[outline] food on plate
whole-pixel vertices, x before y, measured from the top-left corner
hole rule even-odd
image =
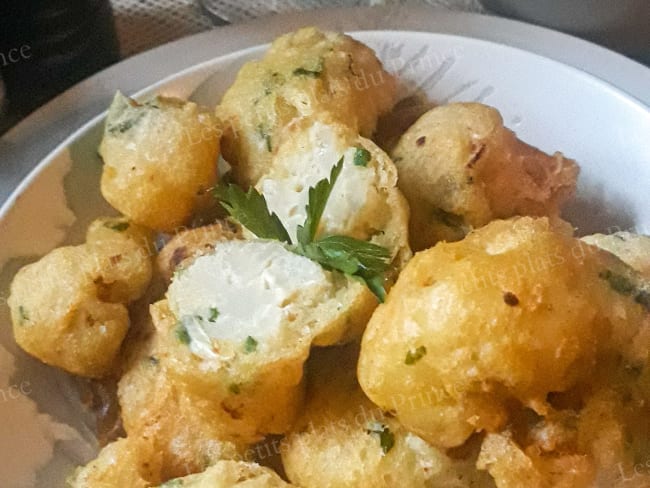
[[[475,469],[477,450],[452,458],[442,450],[432,446],[416,435],[409,432],[394,418],[369,401],[359,387],[355,374],[359,345],[353,343],[342,347],[332,347],[313,351],[307,366],[307,388],[305,409],[290,433],[284,439],[280,450],[284,467],[289,479],[298,486],[326,488],[381,487],[456,487],[493,486],[488,475]]]
[[[26,351],[44,362],[81,376],[101,377],[110,371],[129,326],[128,303],[138,299],[145,291],[153,274],[150,254],[151,236],[149,231],[122,218],[103,218],[93,222],[88,230],[85,244],[55,249],[38,261],[22,268],[14,277],[8,302],[11,312],[15,341]]]
[[[399,269],[411,256],[408,240],[408,205],[397,186],[397,172],[390,158],[371,141],[360,136],[357,131],[346,125],[326,119],[302,118],[291,122],[284,132],[267,171],[259,180],[256,187],[265,198],[270,210],[277,214],[293,241],[297,240],[297,229],[305,220],[307,213],[308,193],[322,178],[327,178],[333,168],[342,158],[343,164],[320,222],[317,235],[343,235],[369,241],[388,249],[395,268]]]
[[[297,117],[318,115],[326,113],[350,127],[365,137],[369,137],[375,129],[379,115],[389,110],[395,101],[396,81],[383,67],[371,49],[348,36],[332,32],[322,32],[314,28],[304,28],[276,39],[262,60],[249,62],[241,68],[236,80],[226,93],[217,109],[217,113],[225,128],[222,143],[223,156],[232,165],[236,181],[245,186],[254,185],[267,170],[270,160],[277,149],[282,129]]]
[[[125,217],[100,219],[90,224],[84,244],[59,248],[15,274],[9,301],[16,343],[36,358],[72,373],[101,380],[103,425],[111,424],[97,458],[74,472],[69,481],[72,488],[273,487],[573,488],[647,486],[650,470],[640,470],[650,453],[650,238],[624,232],[574,239],[572,225],[559,219],[560,209],[575,191],[578,166],[558,153],[550,156],[521,141],[505,126],[497,109],[476,103],[456,103],[435,107],[414,92],[398,103],[374,136],[378,118],[394,106],[397,83],[369,48],[347,36],[308,28],[278,38],[262,59],[245,65],[213,114],[189,102],[159,96],[141,104],[117,94],[110,108],[100,149],[104,162],[101,192]],[[216,175],[220,145],[228,164]]]
[[[217,162],[221,129],[214,115],[200,108],[196,104],[173,98],[158,96],[141,104],[124,96],[118,91],[109,109],[103,137],[99,150],[104,162],[101,184],[102,195],[115,208],[138,224],[160,231],[173,231],[185,223],[199,204],[202,193],[214,185],[217,177]]]
[[[222,460],[209,467],[203,472],[171,480],[163,484],[158,488],[173,488],[177,487],[200,488],[287,488],[292,486],[281,479],[273,470],[251,462]]]
[[[410,232],[411,244],[414,250],[424,250],[439,241],[456,241],[465,236],[469,230],[485,225],[492,220],[520,215],[545,216],[557,217],[562,204],[574,195],[578,168],[574,162],[558,153],[550,156],[518,139],[515,134],[504,126],[502,117],[496,109],[477,103],[453,103],[436,107],[421,116],[402,136],[391,154],[399,173],[399,186],[409,202],[411,210]]]
[[[452,447],[464,443],[473,433],[499,434],[486,437],[478,465],[492,474],[498,486],[518,486],[515,480],[540,478],[544,483],[530,486],[590,486],[596,476],[613,480],[619,466],[628,467],[648,449],[642,446],[649,437],[647,414],[650,386],[645,380],[650,344],[648,307],[618,286],[628,266],[617,259],[572,237],[570,226],[540,218],[522,217],[504,221],[494,221],[455,243],[442,243],[417,255],[408,263],[384,304],[377,309],[364,334],[358,369],[360,383],[368,397],[384,409],[393,411],[405,427],[437,446]],[[532,471],[522,478],[514,461],[519,455]],[[557,484],[558,470],[562,465],[575,467],[563,474],[570,484]]]

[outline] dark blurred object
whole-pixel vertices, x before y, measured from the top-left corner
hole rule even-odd
[[[109,0],[28,0],[14,1],[0,0],[0,71],[6,88],[6,104],[4,116],[0,114],[0,133],[51,98],[84,78],[119,60],[119,49]]]
[[[495,13],[559,30],[596,42],[633,58],[646,64],[650,64],[650,0],[485,0],[481,0],[485,7]]]

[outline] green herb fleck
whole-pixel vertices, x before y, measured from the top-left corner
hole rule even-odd
[[[116,124],[108,125],[107,131],[111,134],[122,134],[128,131],[137,124],[144,114],[143,112],[139,112],[135,117],[127,119]]]
[[[643,290],[641,290],[635,297],[635,301],[643,307],[648,311],[650,312],[650,292]]]
[[[272,141],[271,136],[261,123],[257,128],[259,136],[265,141],[267,151],[272,153]]]
[[[25,322],[30,320],[29,314],[24,306],[20,305],[18,308],[19,315],[21,324]]]
[[[178,340],[182,343],[187,345],[191,343],[191,338],[189,334],[185,325],[181,323],[179,323],[176,328],[175,333]]]
[[[407,352],[405,359],[405,365],[413,365],[425,356],[427,352],[426,346],[420,346],[415,349],[412,349]]]
[[[364,148],[357,147],[353,159],[353,164],[356,166],[366,167],[368,163],[371,159],[371,153]]]
[[[128,229],[130,225],[129,222],[125,221],[119,221],[117,222],[111,221],[104,223],[104,226],[108,228],[117,232],[122,232]]]
[[[291,243],[290,237],[279,218],[276,214],[269,211],[265,198],[254,188],[252,187],[246,192],[236,185],[232,184],[219,185],[214,189],[214,194],[220,201],[222,206],[231,216],[248,229],[259,238],[266,239],[274,239],[285,242]]]
[[[635,302],[642,306],[646,311],[650,312],[650,294],[647,290],[639,289],[628,277],[615,273],[610,270],[606,270],[599,273],[599,277],[604,280],[607,281],[612,290],[624,296],[629,296],[633,297]]]
[[[635,288],[634,284],[626,277],[622,275],[614,273],[610,270],[605,270],[599,274],[599,277],[607,281],[612,289],[618,293],[627,296],[631,295]]]
[[[301,67],[294,69],[293,74],[295,76],[304,76],[308,77],[317,78],[322,74],[323,68],[323,60],[321,59],[316,67],[312,69]]]
[[[235,383],[231,383],[228,388],[230,393],[237,395],[239,395],[241,392],[241,388],[239,384]]]
[[[381,423],[377,422],[370,422],[367,427],[366,432],[369,434],[377,436],[379,438],[380,446],[384,454],[386,454],[394,447],[395,441],[394,435],[387,426]]]
[[[251,353],[255,352],[257,350],[258,342],[257,340],[250,336],[248,336],[245,341],[244,344],[244,352],[248,354]]]
[[[219,310],[215,307],[211,307],[209,311],[208,321],[214,323],[217,319],[219,315]]]
[[[152,355],[148,357],[149,363],[154,366],[156,366],[158,365],[160,361],[157,357]]]
[[[437,220],[443,224],[448,227],[455,228],[460,228],[464,227],[465,223],[463,217],[453,213],[444,210],[439,208],[433,209],[433,217]]]

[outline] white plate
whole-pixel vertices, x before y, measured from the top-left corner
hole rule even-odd
[[[389,69],[397,70],[408,84],[422,86],[435,101],[480,100],[497,107],[506,121],[522,138],[548,151],[560,150],[579,161],[582,167],[578,200],[567,214],[583,233],[614,226],[650,233],[650,220],[648,187],[650,177],[650,110],[632,96],[584,72],[523,50],[481,40],[443,34],[391,31],[355,32],[356,37],[376,49]],[[19,199],[13,198],[0,215],[0,266],[6,264],[0,273],[0,298],[6,298],[8,282],[20,264],[64,242],[79,242],[89,220],[111,211],[99,194],[100,161],[95,152],[101,135],[101,118],[97,118],[80,129],[49,155],[19,188]],[[57,444],[55,459],[39,470],[35,486],[59,487],[71,464],[87,460],[95,447],[86,424],[88,417],[82,413],[67,376],[40,364],[19,351],[11,338],[9,318],[4,300],[0,300],[0,345],[16,356],[17,370],[7,386],[29,385],[28,399],[35,400],[40,410],[82,431],[86,444],[68,440]],[[214,105],[243,62],[260,54],[263,48],[257,47],[214,59],[181,72],[147,89],[145,93],[158,91]],[[8,477],[17,474],[19,463],[6,462],[8,455],[21,452],[21,447],[35,453],[34,441],[27,437],[25,429],[15,429],[10,441],[4,429],[9,421],[2,412],[9,404],[0,395],[0,456],[0,479],[5,487]],[[113,83],[110,92],[121,87]]]

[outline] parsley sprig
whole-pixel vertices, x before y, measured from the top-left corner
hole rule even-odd
[[[297,227],[297,243],[293,243],[287,231],[277,215],[269,210],[265,197],[252,187],[246,192],[235,184],[219,184],[213,193],[230,216],[248,229],[259,238],[279,240],[288,244],[291,251],[317,262],[327,269],[336,270],[363,281],[382,303],[385,299],[384,274],[389,265],[390,253],[386,248],[369,242],[342,235],[333,235],[316,238],[321,219],[334,186],[342,170],[344,160],[342,157],[332,169],[329,178],[322,179],[309,189],[306,210],[307,216],[304,224]]]

